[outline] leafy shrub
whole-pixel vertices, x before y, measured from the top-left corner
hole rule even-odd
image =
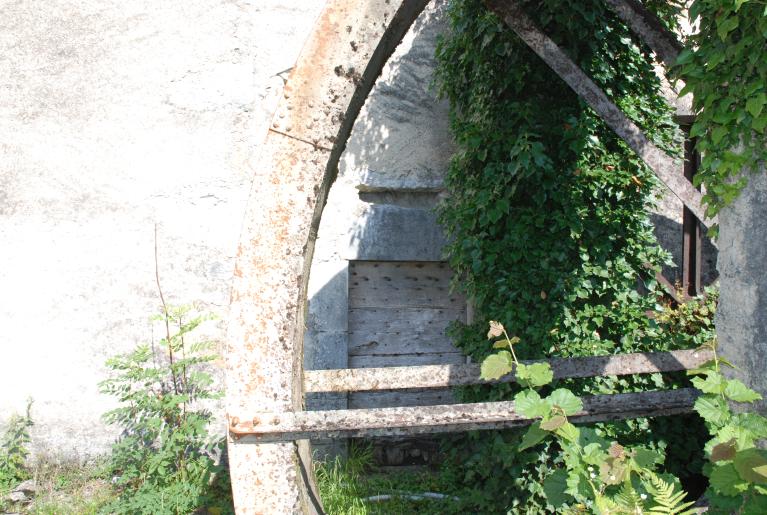
[[[28,447],[31,442],[29,429],[33,424],[31,416],[31,409],[33,401],[28,399],[25,415],[14,414],[10,418],[0,441],[0,503],[10,490],[22,481],[30,477],[26,462],[29,453]]]
[[[666,331],[658,320],[646,313],[660,314],[660,292],[653,273],[671,258],[658,245],[646,210],[655,202],[657,181],[653,173],[555,73],[478,0],[453,0],[448,9],[451,26],[437,48],[437,86],[451,106],[451,129],[458,148],[445,181],[451,198],[440,208],[440,219],[450,237],[446,250],[460,288],[473,300],[476,323],[455,326],[451,335],[459,348],[479,363],[491,352],[478,336],[488,320],[504,320],[520,340],[515,350],[519,358],[593,355],[685,348],[696,336]],[[527,12],[660,148],[677,153],[681,137],[663,96],[650,51],[601,0],[522,1]],[[481,492],[502,492],[483,496],[478,510],[493,512],[543,513],[551,510],[539,479],[556,465],[544,445],[516,452],[520,431],[468,435],[465,447],[453,451],[453,462],[466,466],[465,480]],[[675,418],[659,422],[640,419],[600,425],[605,437],[635,443],[659,452],[670,447],[668,437],[679,436],[698,456],[677,456],[666,466],[690,474],[700,471],[705,430],[699,423],[697,435],[685,419]],[[657,375],[568,381],[563,384],[578,394],[622,392],[689,385],[684,376]],[[465,388],[459,394],[463,401],[511,399],[519,387],[506,384]],[[667,2],[646,2],[666,20],[674,20],[678,6]],[[651,426],[665,426],[663,431],[649,432]]]
[[[660,474],[655,470],[665,459],[663,454],[642,446],[625,447],[616,441],[610,441],[599,431],[589,427],[575,427],[567,418],[584,409],[581,399],[566,388],[558,388],[546,396],[539,395],[538,389],[549,385],[554,376],[548,363],[520,364],[513,349],[519,340],[511,339],[499,322],[491,322],[488,338],[503,337],[494,343],[493,348],[507,349],[488,356],[482,363],[481,374],[484,379],[493,380],[514,371],[517,382],[528,389],[517,393],[514,398],[516,411],[523,416],[536,420],[525,433],[517,447],[517,451],[524,451],[553,436],[561,450],[562,466],[547,476],[542,486],[548,503],[560,513],[595,513],[599,515],[645,513],[691,515],[696,512],[676,477]],[[720,371],[728,363],[716,355],[715,340],[705,345],[714,352],[714,359],[689,374],[696,376],[692,382],[703,394],[696,400],[695,410],[704,420],[713,437],[706,445],[705,450],[710,463],[704,468],[711,484],[705,495],[711,504],[710,513],[760,514],[767,512],[767,451],[756,448],[757,443],[767,437],[767,418],[754,413],[733,413],[728,403],[751,403],[762,397],[737,379],[728,379]]]
[[[122,428],[122,436],[113,446],[110,465],[120,491],[119,497],[105,509],[110,513],[181,514],[203,507],[232,511],[226,470],[219,462],[225,441],[220,437],[210,435],[208,428],[212,414],[200,405],[201,401],[220,398],[221,394],[212,388],[213,380],[204,367],[216,358],[210,352],[211,342],[188,342],[188,336],[206,319],[185,308],[167,308],[156,318],[165,324],[166,336],[159,343],[160,351],[145,344],[126,354],[116,356],[106,361],[112,376],[99,384],[102,392],[116,397],[120,403],[119,407],[105,414],[105,420]]]

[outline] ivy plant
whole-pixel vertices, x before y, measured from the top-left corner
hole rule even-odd
[[[747,183],[748,177],[742,170],[760,171],[767,157],[767,54],[764,47],[767,36],[767,5],[761,0],[694,0],[689,9],[691,23],[699,25],[699,29],[690,37],[686,49],[679,55],[676,75],[686,83],[680,94],[692,93],[696,118],[691,130],[691,136],[698,138],[697,148],[704,156],[694,182],[705,185],[704,200],[707,204],[707,214],[714,215],[737,197]]]

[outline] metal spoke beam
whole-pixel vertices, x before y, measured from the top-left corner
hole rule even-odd
[[[400,436],[517,427],[529,425],[537,420],[525,417],[515,412],[513,401],[463,404],[365,409],[275,413],[262,413],[230,418],[230,432],[238,441],[256,443],[279,442],[310,438],[334,438]],[[690,412],[700,392],[692,388],[676,390],[591,396],[583,398],[584,409],[569,417],[570,422],[581,423],[651,416],[666,416]]]
[[[480,379],[480,368],[479,364],[449,365],[436,365],[304,371],[304,387],[306,392],[321,392],[376,391],[415,388],[440,388],[493,382]],[[701,349],[665,352],[624,354],[607,356],[597,356],[548,360],[556,379],[567,378],[579,378],[599,376],[615,376],[677,371],[697,368],[714,357],[712,351]],[[516,380],[513,373],[501,378],[498,382],[512,382]],[[535,361],[523,361],[528,365]]]
[[[610,128],[630,146],[661,180],[705,226],[710,226],[716,220],[706,218],[702,202],[702,194],[679,172],[682,168],[681,162],[668,155],[651,142],[638,126],[627,117],[587,75],[547,36],[535,25],[514,0],[484,0],[487,7],[499,15],[504,22],[572,88],[591,108],[595,110]]]

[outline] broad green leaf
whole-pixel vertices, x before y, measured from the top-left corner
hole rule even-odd
[[[523,436],[522,440],[518,447],[518,451],[523,451],[536,445],[542,441],[551,433],[540,428],[540,422],[533,423]]]
[[[737,452],[734,459],[734,466],[741,478],[751,483],[767,484],[767,458],[764,451],[752,448]]]
[[[694,406],[695,411],[707,422],[715,426],[720,427],[727,423],[730,417],[730,412],[725,402],[721,397],[712,395],[704,395],[697,399]]]
[[[570,422],[567,422],[556,430],[556,434],[560,437],[571,443],[577,443],[580,437],[580,433],[579,429]]]
[[[767,96],[763,93],[761,93],[747,100],[745,107],[748,112],[755,118],[760,115],[764,107],[765,103],[767,103]]]
[[[718,373],[709,373],[705,379],[698,377],[693,378],[691,381],[693,385],[704,393],[717,394],[721,394],[724,390],[726,381],[722,375]]]
[[[642,447],[633,448],[633,456],[632,458],[638,467],[652,470],[657,464],[662,464],[665,459],[664,455],[658,452]]]
[[[527,365],[521,364],[517,367],[516,376],[517,381],[524,386],[535,388],[543,386],[550,383],[553,378],[553,373],[548,363],[533,363],[535,364]]]
[[[737,402],[752,402],[760,399],[763,397],[753,390],[752,390],[740,381],[735,379],[727,380],[727,384],[724,393],[728,398]]]
[[[489,380],[495,380],[511,372],[513,368],[513,360],[509,351],[502,351],[489,356],[482,362],[480,375],[482,379]]]
[[[583,409],[583,402],[569,390],[562,388],[560,388],[551,393],[551,394],[547,399],[552,406],[557,406],[562,409],[566,415],[572,415]]]
[[[582,458],[585,463],[592,465],[599,465],[608,456],[598,443],[592,443],[583,448]]]
[[[547,420],[541,422],[540,427],[547,431],[554,431],[559,428],[563,426],[567,421],[566,417],[561,415],[557,415]]]
[[[748,489],[748,483],[742,479],[732,463],[727,463],[722,465],[718,465],[713,468],[709,477],[710,483],[714,490],[723,495],[730,496],[734,496],[740,494]]]
[[[540,395],[536,391],[526,390],[516,394],[514,399],[515,403],[515,411],[524,416],[530,418],[535,418],[547,416],[551,410],[550,404],[545,400],[541,399]]]
[[[711,455],[711,461],[715,462],[722,461],[727,461],[731,460],[735,457],[736,453],[736,439],[730,439],[729,441],[717,444],[712,448]]]
[[[558,469],[544,479],[543,485],[543,489],[546,496],[546,501],[555,508],[559,508],[566,503],[573,500],[571,496],[566,493],[568,486],[567,480],[568,478],[568,472],[562,469]]]

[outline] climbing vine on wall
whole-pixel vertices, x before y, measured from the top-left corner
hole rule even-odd
[[[699,31],[690,38],[687,49],[678,58],[678,74],[687,83],[682,93],[691,92],[694,96],[694,107],[697,117],[690,134],[699,138],[698,149],[704,156],[695,182],[706,186],[707,214],[714,215],[734,199],[747,183],[747,177],[740,174],[743,167],[756,172],[767,157],[767,54],[767,3],[755,0],[695,0],[690,7],[690,18],[699,24]]]
[[[501,320],[521,342],[516,346],[520,359],[655,350],[691,346],[690,335],[665,331],[646,314],[657,310],[658,294],[652,274],[669,258],[656,242],[647,210],[655,200],[657,182],[650,169],[549,68],[477,0],[454,0],[449,7],[451,29],[437,48],[439,90],[451,103],[451,126],[458,148],[447,177],[450,200],[441,209],[440,218],[451,237],[446,253],[464,291],[472,298],[478,316],[475,325],[455,327],[454,335],[457,345],[479,362],[490,352],[480,336],[488,320]],[[524,3],[528,13],[662,149],[676,153],[680,143],[671,108],[663,101],[650,50],[614,16],[602,0],[546,0]],[[508,507],[523,506],[528,514],[547,510],[539,479],[552,464],[546,451],[519,453],[499,449],[516,443],[515,436],[480,437],[473,455],[460,457],[467,465],[466,479],[495,490]],[[644,440],[650,446],[663,447],[674,433],[683,434],[681,422],[661,422],[653,436],[647,436],[648,420],[601,426],[604,434]],[[581,392],[611,392],[665,386],[660,376],[644,379],[604,379],[570,386]],[[512,384],[463,391],[464,400],[511,398]],[[647,2],[665,20],[674,20],[679,7],[669,2]],[[678,439],[688,457],[696,445],[693,429],[691,437]],[[679,468],[700,466],[699,460],[680,460],[669,465]],[[492,511],[501,506],[474,506]]]

